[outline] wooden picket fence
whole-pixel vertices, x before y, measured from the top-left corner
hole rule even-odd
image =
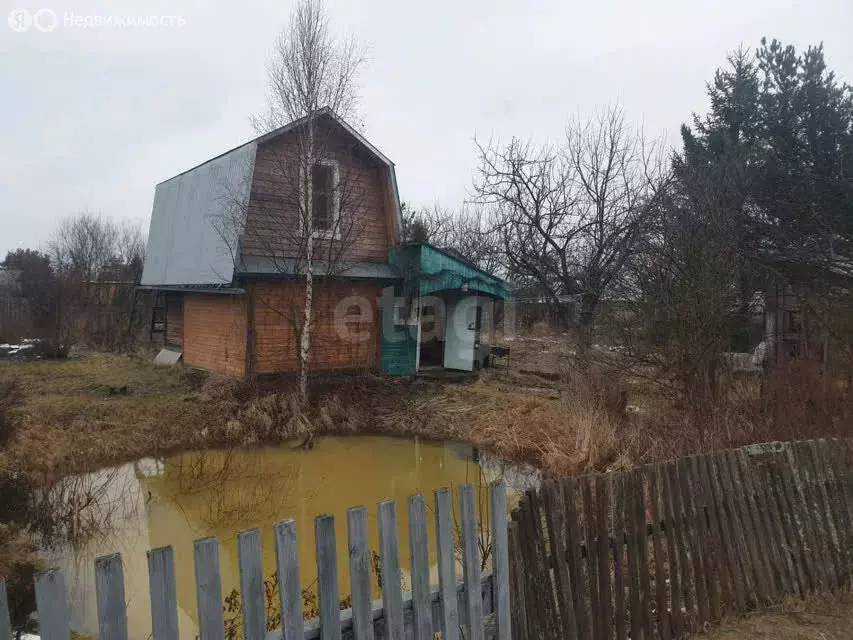
[[[729,613],[743,612],[777,601],[785,594],[802,595],[850,589],[853,542],[851,451],[846,440],[814,440],[794,443],[758,445],[714,454],[694,456],[625,472],[547,481],[524,495],[510,525],[510,586],[513,609],[513,638],[665,639],[680,638]]]
[[[326,514],[314,519],[320,619],[304,623],[295,521],[290,519],[274,526],[276,559],[282,623],[278,631],[267,632],[260,530],[254,529],[238,534],[238,551],[244,639],[249,640],[343,639],[368,640],[375,638],[431,640],[438,631],[445,640],[484,639],[487,634],[501,640],[510,640],[510,624],[507,497],[504,483],[498,480],[489,486],[490,528],[493,572],[482,576],[475,489],[469,484],[459,487],[459,503],[463,581],[457,580],[452,494],[447,488],[434,491],[439,586],[436,592],[430,585],[426,506],[422,493],[408,499],[409,557],[412,593],[403,593],[395,501],[379,502],[379,535],[381,562],[382,601],[372,602],[367,510],[364,506],[348,509],[347,519],[352,608],[341,612],[334,517]],[[217,538],[204,538],[193,543],[200,640],[224,640],[224,618]],[[179,637],[174,552],[171,547],[149,550],[148,558],[153,640],[175,640]],[[95,560],[96,596],[100,640],[128,640],[122,556],[115,554]],[[35,584],[41,640],[70,640],[69,613],[64,576],[60,570],[51,569],[37,574]],[[0,580],[0,640],[12,637],[5,584]]]

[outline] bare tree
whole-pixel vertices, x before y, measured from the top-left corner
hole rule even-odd
[[[64,345],[80,337],[96,347],[119,348],[133,341],[139,316],[136,312],[138,297],[135,289],[141,277],[146,239],[139,225],[127,221],[117,222],[98,214],[85,212],[61,220],[49,244],[48,254],[57,282],[56,293],[56,341]]]
[[[493,230],[499,231],[509,276],[535,283],[543,296],[554,304],[565,295],[578,298],[579,353],[584,360],[589,347],[595,314],[602,300],[609,295],[627,260],[632,254],[668,180],[668,175],[659,145],[646,142],[641,133],[630,130],[619,107],[599,111],[591,122],[571,121],[567,128],[564,145],[540,147],[514,138],[506,147],[492,142],[487,145],[478,144],[481,165],[475,187],[478,202],[491,208]]]
[[[253,167],[242,172],[252,184],[226,185],[226,202],[224,217],[215,223],[238,261],[254,261],[265,270],[283,274],[302,282],[304,295],[282,300],[280,296],[259,296],[259,302],[282,317],[293,329],[296,344],[300,401],[307,399],[312,333],[318,314],[328,310],[316,306],[319,287],[351,268],[355,249],[365,234],[368,192],[365,186],[364,154],[333,116],[348,119],[356,117],[358,104],[356,76],[366,59],[354,38],[338,40],[331,35],[324,0],[299,0],[277,41],[268,66],[267,104],[265,110],[250,119],[259,136],[296,123],[279,136],[259,144]]]
[[[403,203],[403,240],[407,242],[426,242],[451,253],[490,273],[500,275],[504,272],[501,248],[497,237],[489,227],[489,219],[481,206],[464,205],[457,211],[446,209],[436,204],[432,208],[416,209]]]

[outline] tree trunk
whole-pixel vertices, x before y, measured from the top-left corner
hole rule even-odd
[[[300,404],[304,407],[308,402],[308,381],[311,340],[311,326],[313,307],[314,261],[313,204],[312,172],[315,159],[315,125],[312,112],[309,117],[308,126],[308,138],[306,147],[305,179],[302,186],[305,190],[305,196],[303,200],[306,208],[304,218],[305,222],[306,254],[305,297],[304,316],[300,335],[299,358],[299,377],[298,392]]]
[[[590,353],[592,342],[593,321],[594,317],[595,309],[597,305],[597,298],[591,294],[583,294],[581,297],[580,308],[578,318],[577,361],[580,369],[585,371],[589,368]]]

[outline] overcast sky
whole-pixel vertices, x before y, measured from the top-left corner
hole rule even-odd
[[[587,115],[595,106],[621,101],[629,119],[676,145],[679,125],[706,106],[704,86],[729,51],[743,44],[754,48],[763,34],[801,47],[824,41],[829,65],[844,79],[853,83],[853,1],[849,0],[602,0],[549,2],[493,0],[330,0],[329,9],[335,29],[355,34],[369,49],[370,63],[361,76],[361,110],[367,138],[396,163],[401,197],[415,204],[458,205],[468,195],[474,163],[473,137],[532,137],[539,140],[560,139],[568,116]],[[58,219],[85,209],[141,222],[147,231],[155,184],[253,137],[247,117],[263,105],[266,57],[293,4],[287,0],[115,0],[103,2],[84,0],[0,0],[0,260],[11,247],[43,247]],[[74,27],[74,16],[171,15],[162,26]],[[53,31],[13,31],[5,16],[18,9],[52,9],[59,21]],[[40,25],[50,27],[51,14],[42,13]]]

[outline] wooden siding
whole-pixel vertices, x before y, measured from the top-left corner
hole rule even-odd
[[[189,294],[184,297],[184,317],[183,360],[186,365],[229,375],[242,376],[245,372],[247,324],[246,319],[246,296],[203,294]]]
[[[322,137],[328,141],[322,154],[325,159],[336,160],[340,166],[342,237],[339,242],[321,241],[316,253],[320,259],[333,254],[347,260],[386,262],[395,231],[393,198],[389,198],[390,187],[387,167],[378,165],[367,152],[341,129]],[[290,133],[258,147],[255,163],[242,248],[244,257],[267,258],[271,257],[300,258],[299,203],[299,168],[296,133]]]
[[[166,326],[165,345],[176,347],[182,348],[183,344],[183,322],[184,318],[183,303],[183,293],[167,293],[165,297],[165,308]]]
[[[378,367],[378,346],[380,327],[378,307],[382,286],[371,283],[327,282],[320,282],[315,292],[310,370],[315,371],[373,369]],[[293,372],[297,370],[297,346],[293,324],[294,313],[298,319],[304,310],[304,283],[298,282],[266,283],[255,285],[253,297],[254,322],[253,345],[255,373]],[[345,318],[354,305],[344,301],[349,295],[363,299],[361,315],[351,315],[351,321]],[[347,339],[348,335],[359,336],[353,340]]]

